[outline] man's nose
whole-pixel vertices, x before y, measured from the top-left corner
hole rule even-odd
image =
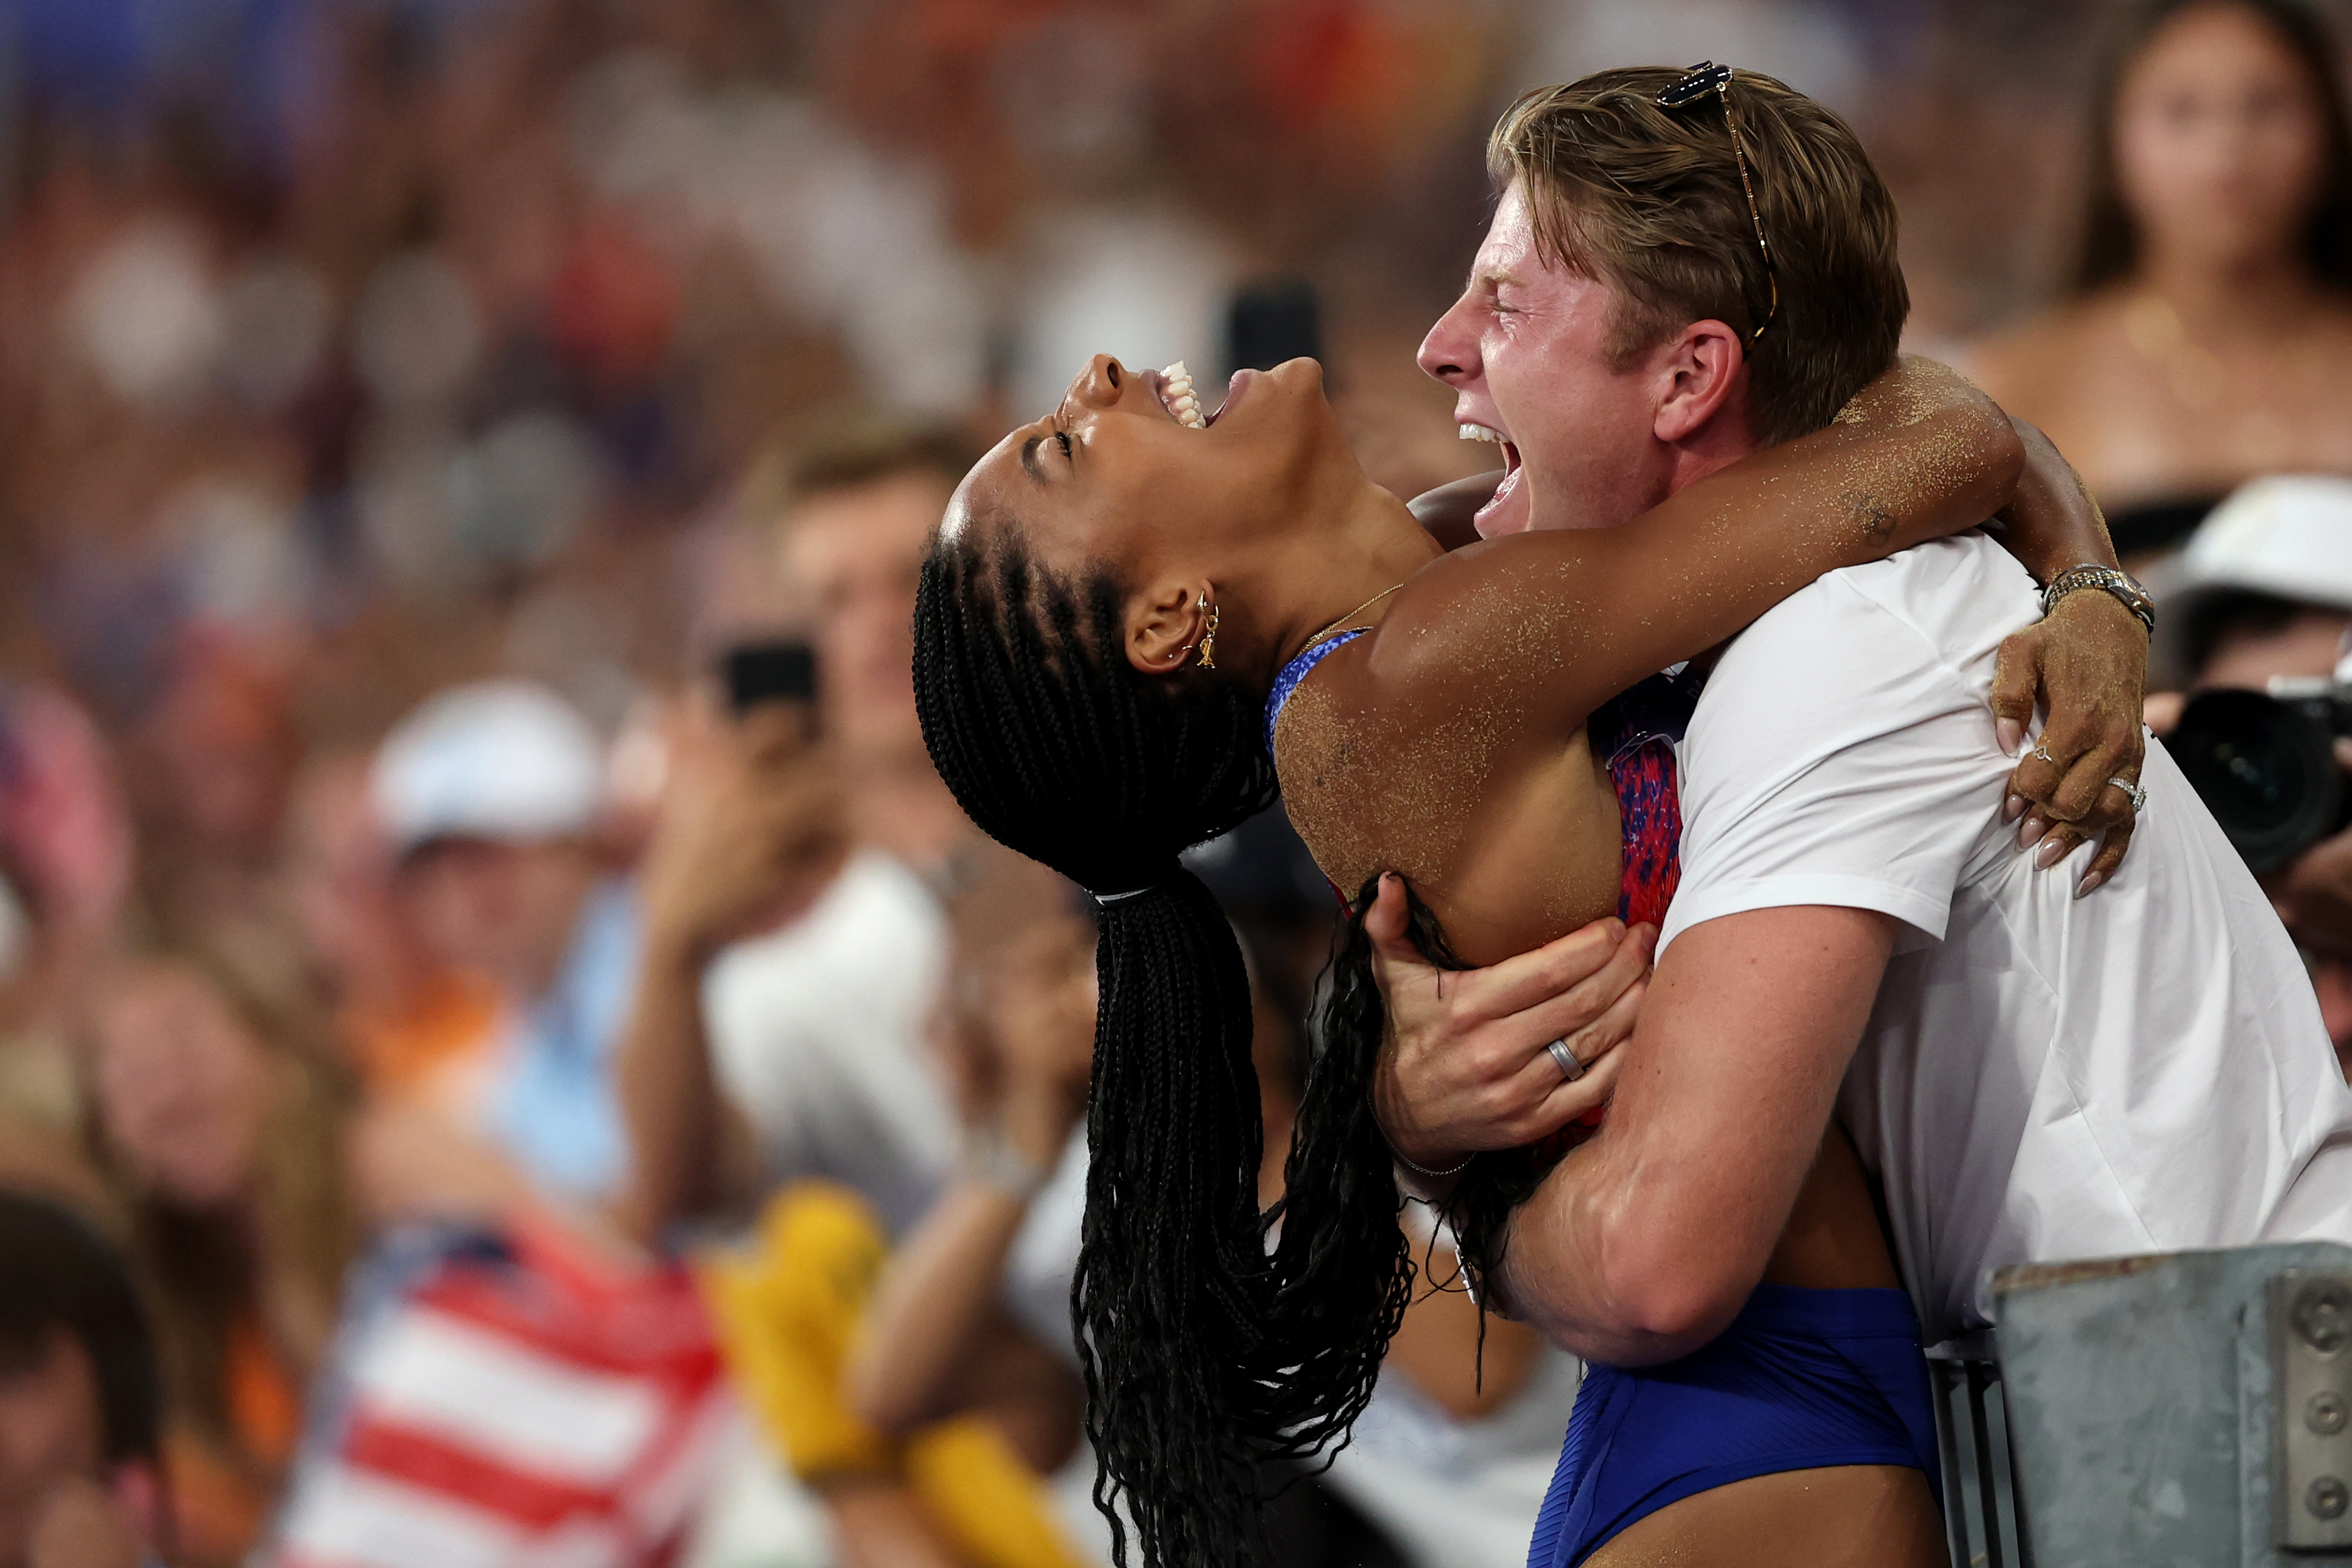
[[[1450,385],[1468,378],[1475,363],[1475,339],[1463,328],[1463,304],[1459,300],[1431,327],[1417,353],[1416,362],[1425,374]]]

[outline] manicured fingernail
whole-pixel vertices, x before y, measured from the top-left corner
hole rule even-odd
[[[2031,847],[2041,840],[2050,828],[2051,823],[2037,811],[2026,818],[2020,826],[2017,839],[2020,847]]]
[[[2028,809],[2030,803],[2023,795],[2012,792],[2006,796],[2002,809],[2002,821],[2014,822]]]
[[[2107,876],[2105,872],[2094,870],[2084,877],[2078,884],[2074,896],[2078,899],[2087,896],[2106,881]]]
[[[2059,863],[2071,850],[2076,841],[2064,836],[2047,838],[2042,845],[2035,858],[2036,869],[2046,869]]]
[[[2015,756],[2022,750],[2024,742],[2024,728],[2021,721],[2011,718],[2003,717],[1997,719],[1996,730],[1998,744],[2004,754]]]

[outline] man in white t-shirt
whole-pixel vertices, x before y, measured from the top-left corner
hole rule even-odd
[[[628,1217],[646,1237],[778,1182],[815,1176],[855,1187],[896,1232],[921,1215],[954,1161],[955,1126],[945,1082],[924,1040],[949,958],[946,916],[927,879],[971,833],[924,752],[911,689],[911,626],[916,568],[966,456],[952,435],[876,426],[812,448],[747,486],[741,506],[772,550],[808,629],[818,675],[816,702],[759,700],[727,721],[703,723],[680,734],[644,873],[646,937],[619,1070],[638,1166]],[[751,1161],[719,1157],[737,1132],[750,1133]]]
[[[783,592],[751,608],[756,620],[797,608],[816,656],[815,706],[781,695],[678,734],[642,876],[646,931],[618,1070],[637,1170],[625,1202],[625,1219],[648,1241],[795,1179],[822,1179],[855,1189],[894,1236],[920,1218],[954,1167],[956,1131],[947,1085],[925,1037],[950,959],[947,919],[929,879],[972,831],[929,763],[914,707],[910,666],[914,589],[923,545],[970,458],[951,433],[871,427],[803,451],[756,472],[740,500],[757,549],[778,555]],[[903,1477],[813,1477],[844,1560],[937,1563],[950,1557],[937,1524]],[[768,581],[757,569],[730,574],[728,588]]]
[[[1407,1166],[1443,1173],[1477,1150],[1525,1144],[1614,1089],[1604,1126],[1564,1160],[1512,1223],[1499,1285],[1511,1306],[1580,1354],[1621,1366],[1668,1361],[1712,1340],[1756,1288],[1833,1112],[1882,1185],[1901,1266],[1930,1342],[1988,1322],[1990,1275],[2009,1263],[2352,1234],[2352,1105],[2303,971],[2271,908],[2160,748],[2148,749],[2136,837],[2110,832],[2086,879],[2041,870],[2106,819],[2131,823],[2130,762],[2094,753],[2045,816],[2002,810],[2022,731],[1999,731],[1990,707],[1997,647],[2041,612],[2032,582],[1991,541],[1969,535],[1826,577],[1768,614],[1720,653],[1680,746],[1681,879],[1643,994],[1646,935],[1607,923],[1491,970],[1442,976],[1413,956],[1393,891],[1371,918],[1395,1030],[1376,1089],[1382,1127]],[[1892,356],[1907,304],[1894,256],[1892,205],[1849,132],[1797,96],[1745,76],[1662,117],[1652,110],[1672,73],[1622,71],[1525,99],[1498,128],[1489,159],[1505,194],[1464,296],[1428,335],[1421,363],[1457,392],[1456,418],[1504,442],[1507,478],[1476,519],[1487,535],[1528,527],[1537,489],[1549,517],[1611,526],[1761,445],[1816,428]],[[2091,586],[2058,601],[2066,615],[2124,614],[2121,596]],[[1551,1041],[1605,1068],[1565,1084]],[[2050,734],[2060,771],[2085,749],[2077,738]],[[1885,476],[1856,475],[1857,515]],[[1747,142],[1724,134],[1735,104]]]

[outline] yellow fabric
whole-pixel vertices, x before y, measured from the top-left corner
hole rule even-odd
[[[702,1271],[734,1381],[798,1475],[809,1479],[848,1473],[888,1473],[898,1468],[896,1446],[852,1415],[840,1396],[840,1380],[862,1310],[887,1256],[881,1230],[856,1193],[816,1183],[784,1188],[765,1208],[751,1249],[712,1260]]]
[[[849,1475],[887,1475],[903,1479],[948,1540],[974,1568],[1084,1568],[1053,1521],[1042,1486],[992,1425],[974,1416],[936,1424],[897,1444],[856,1418],[840,1395],[841,1380],[873,1288],[887,1258],[884,1234],[873,1213],[853,1191],[825,1184],[803,1182],[785,1188],[769,1202],[751,1248],[708,1260],[700,1272],[736,1386],[800,1477],[812,1482]]]
[[[998,1430],[982,1418],[967,1416],[942,1422],[914,1434],[905,1444],[905,1476],[928,1510],[964,1558],[985,1568],[1081,1568],[1080,1560],[1062,1538],[1035,1475],[1017,1458]]]

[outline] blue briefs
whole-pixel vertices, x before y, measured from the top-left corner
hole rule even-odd
[[[1538,1518],[1529,1557],[1530,1568],[1570,1568],[1637,1520],[1696,1493],[1759,1475],[1817,1468],[1865,1465],[1909,1467],[1938,1480],[1937,1439],[1930,1379],[1908,1297],[1896,1289],[1814,1289],[1763,1284],[1720,1337],[1683,1360],[1633,1370],[1590,1365],[1573,1410],[1558,1468]]]

